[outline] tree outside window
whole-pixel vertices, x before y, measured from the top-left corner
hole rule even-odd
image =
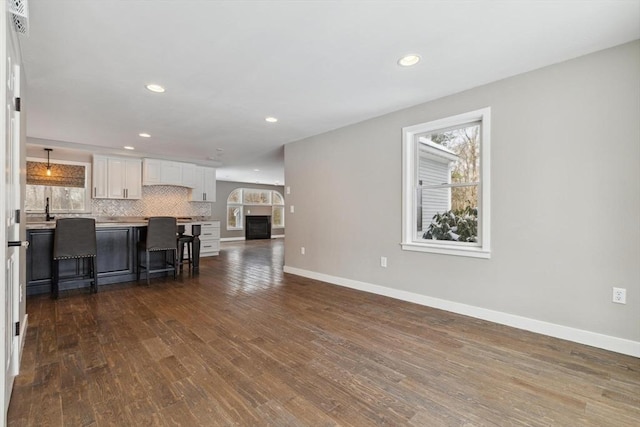
[[[420,152],[419,161],[419,186],[421,190],[422,227],[418,226],[417,232],[423,231],[422,237],[426,239],[468,242],[478,242],[477,216],[478,212],[478,191],[480,180],[480,123],[470,123],[461,127],[440,132],[435,132],[419,137]],[[442,183],[429,178],[441,176]],[[439,156],[443,161],[433,160]]]

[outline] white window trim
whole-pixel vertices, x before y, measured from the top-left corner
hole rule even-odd
[[[490,243],[490,121],[491,110],[489,106],[478,110],[403,128],[402,153],[403,162],[402,185],[402,239],[401,246],[403,250],[481,258],[491,258]],[[478,120],[482,121],[480,150],[481,164],[481,178],[479,186],[478,211],[480,227],[479,234],[480,246],[472,246],[459,242],[431,241],[416,241],[414,237],[415,233],[414,229],[417,222],[415,203],[415,184],[417,180],[417,172],[416,168],[418,153],[417,135]]]
[[[284,223],[285,219],[284,213],[285,200],[283,195],[278,190],[274,190],[246,187],[240,187],[233,190],[232,191],[227,198],[227,231],[237,231],[244,230],[244,207],[257,206],[271,206],[272,210],[271,214],[273,218],[273,208],[283,208],[283,216],[282,218],[283,224],[274,227],[272,222],[272,229],[284,229],[285,227]],[[269,191],[269,203],[244,203],[244,190],[264,192],[262,191]],[[240,207],[242,211],[242,223],[236,227],[229,227],[228,224],[229,214],[228,207]],[[228,201],[231,194],[240,189],[240,202],[235,202],[231,203]],[[274,203],[274,193],[278,194],[282,203]]]
[[[284,205],[282,204],[276,204],[272,205],[272,229],[284,229],[285,227],[285,212]],[[275,209],[281,209],[282,211],[282,224],[277,225],[273,222],[274,212]]]
[[[244,217],[244,208],[242,204],[227,204],[227,226],[227,230],[232,231],[239,230],[243,230],[242,221],[243,223]],[[241,223],[240,225],[235,227],[231,227],[228,225],[229,223],[229,208],[240,208],[240,212]]]
[[[55,159],[52,163],[74,165],[85,166],[85,184],[84,188],[85,192],[85,206],[84,210],[51,210],[51,213],[58,213],[62,214],[71,213],[92,213],[92,195],[90,181],[91,183],[92,169],[91,171],[92,164],[87,162],[64,160]],[[46,159],[31,157],[27,157],[26,161],[43,163],[47,163]],[[44,213],[45,209],[39,210],[34,210],[32,209],[28,210],[24,209],[26,213]]]

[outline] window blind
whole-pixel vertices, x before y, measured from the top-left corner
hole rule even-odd
[[[47,175],[47,164],[43,162],[39,162],[27,161],[27,170],[26,183],[29,185],[36,185],[55,186],[70,187],[85,188],[85,166],[64,164],[50,163],[51,169],[51,176]]]

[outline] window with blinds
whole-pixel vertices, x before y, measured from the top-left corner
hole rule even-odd
[[[62,161],[51,161],[48,174],[47,162],[39,159],[28,159],[26,166],[26,184],[25,211],[30,212],[44,212],[49,198],[49,209],[51,213],[90,212],[90,198],[88,180],[90,169],[90,164],[86,163]]]

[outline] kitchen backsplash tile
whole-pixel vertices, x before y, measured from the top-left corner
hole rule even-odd
[[[142,199],[136,200],[92,199],[92,214],[96,216],[114,216],[118,217],[129,216],[135,217],[154,216],[173,216],[196,217],[206,217],[211,216],[211,202],[189,202],[190,190],[184,187],[170,186],[144,186],[142,189]]]
[[[212,202],[190,202],[190,189],[184,187],[170,186],[142,186],[142,198],[138,200],[104,199],[91,199],[92,212],[88,214],[68,213],[54,213],[57,218],[85,216],[100,217],[137,217],[160,216],[193,217],[212,217]],[[26,216],[32,220],[43,218],[43,213],[30,213]]]

